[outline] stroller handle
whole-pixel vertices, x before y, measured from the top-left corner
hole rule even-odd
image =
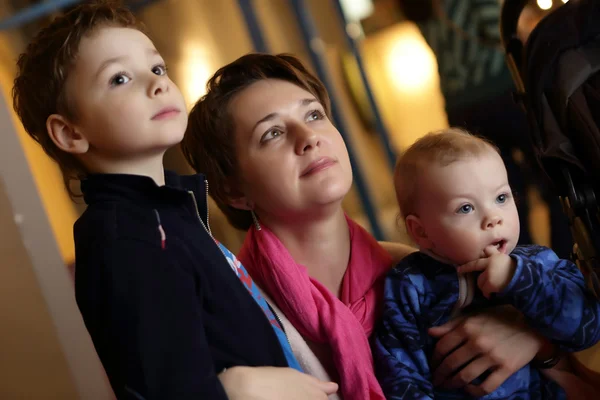
[[[525,90],[521,72],[523,52],[523,44],[518,37],[517,33],[519,18],[525,7],[530,2],[527,0],[505,0],[502,5],[500,21],[500,33],[502,45],[505,51],[506,57],[506,61],[516,87],[517,93],[524,94]]]
[[[505,0],[502,5],[500,21],[500,31],[502,43],[506,50],[511,40],[517,38],[517,31],[519,19],[520,16],[525,7],[529,2],[528,0]]]

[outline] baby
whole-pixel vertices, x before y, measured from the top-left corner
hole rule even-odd
[[[599,303],[585,285],[583,276],[572,262],[560,259],[549,249],[539,246],[517,246],[519,235],[519,218],[503,161],[493,145],[462,130],[451,128],[422,137],[401,156],[396,167],[394,179],[398,202],[408,233],[421,250],[403,259],[390,273],[385,284],[383,317],[376,334],[373,349],[378,377],[387,399],[453,399],[471,397],[462,389],[449,390],[434,387],[430,362],[436,342],[427,333],[428,328],[441,325],[463,312],[499,305],[512,305],[524,315],[529,325],[564,350],[571,352],[588,348],[600,340]],[[566,397],[561,388],[540,373],[540,369],[554,364],[550,360],[542,365],[528,364],[511,376],[485,399],[562,399]],[[483,371],[471,383],[480,385],[491,371]]]

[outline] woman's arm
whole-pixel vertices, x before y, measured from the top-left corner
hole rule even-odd
[[[391,256],[393,261],[392,265],[395,265],[406,256],[409,254],[417,251],[417,249],[408,245],[400,243],[380,241],[379,243]]]
[[[582,364],[573,356],[568,356],[552,369],[543,370],[544,375],[558,383],[565,391],[569,400],[600,398],[600,373],[590,370]]]

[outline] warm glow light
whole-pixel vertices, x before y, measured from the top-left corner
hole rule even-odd
[[[372,0],[341,0],[340,3],[345,16],[348,21],[356,22],[366,18],[372,14],[374,10],[374,6]]]
[[[387,66],[388,68],[388,75],[397,89],[407,92],[414,92],[426,86],[432,79],[435,75],[435,59],[431,52],[424,42],[415,35],[403,35],[396,40],[388,54]]]
[[[198,99],[206,93],[206,83],[211,76],[211,70],[206,52],[197,45],[192,43],[184,48],[181,66],[182,66],[180,87],[184,96],[186,103],[190,106],[196,103]]]
[[[537,0],[537,4],[540,9],[544,10],[548,10],[551,8],[552,8],[553,3],[552,0]]]
[[[562,0],[563,3],[566,3],[570,0]]]

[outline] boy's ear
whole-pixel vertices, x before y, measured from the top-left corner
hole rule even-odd
[[[429,238],[425,230],[419,217],[414,215],[408,215],[405,219],[405,225],[408,233],[421,250],[422,249],[425,250],[433,248],[433,244]]]
[[[241,191],[237,189],[237,185],[231,180],[228,180],[225,186],[225,190],[227,194],[227,204],[234,208],[248,211],[252,210],[252,206],[250,202],[247,198]]]
[[[58,114],[53,114],[48,117],[46,124],[47,131],[51,139],[59,149],[72,154],[83,154],[87,152],[89,148],[89,142],[76,128],[74,124],[73,124],[64,117]]]

